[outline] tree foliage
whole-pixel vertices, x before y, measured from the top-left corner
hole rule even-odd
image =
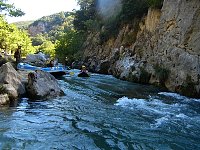
[[[83,33],[75,31],[76,30],[70,30],[72,31],[67,31],[63,36],[63,37],[58,40],[56,45],[55,52],[56,50],[56,55],[60,60],[64,61],[66,57],[72,62],[73,61],[76,59],[78,59],[80,58],[77,58],[77,54],[80,52],[82,45],[83,44],[85,35]]]
[[[55,55],[55,45],[56,41],[64,36],[65,32],[67,32],[73,30],[73,23],[72,23],[74,18],[73,14],[75,13],[71,12],[61,12],[49,16],[45,16],[31,23],[27,29],[31,27],[36,27],[43,23],[44,27],[44,31],[43,31],[39,33],[35,36],[32,36],[30,35],[32,42],[32,44],[36,50],[36,52],[42,52],[51,56],[52,57],[56,56]],[[21,29],[21,23],[14,23],[17,24]],[[29,23],[28,21],[27,23]]]
[[[95,23],[96,16],[97,18],[96,11],[96,1],[94,0],[78,0],[78,4],[80,5],[80,10],[76,11],[73,23],[74,24],[74,28],[77,30],[86,31],[89,29],[87,25],[88,21],[90,21],[90,26],[91,24],[92,19]]]
[[[45,31],[41,33],[46,39],[52,41],[54,43],[61,35],[62,37],[63,32],[68,31],[66,30],[71,30],[73,27],[73,23],[72,23],[74,18],[73,16],[73,12],[61,12],[49,16],[45,16],[35,21],[31,24],[28,26],[37,26],[42,23],[45,27]]]
[[[120,18],[122,22],[127,22],[134,19],[136,17],[140,17],[148,11],[148,7],[147,0],[122,0],[122,10],[120,14]]]
[[[45,40],[46,41],[42,41],[44,42],[40,45],[36,47],[37,51],[37,52],[41,52],[50,56],[51,57],[55,57],[55,43],[54,45],[51,41]]]
[[[147,0],[147,2],[150,7],[161,8],[164,0]]]
[[[34,53],[35,50],[33,46],[32,45],[31,40],[28,36],[28,35],[25,31],[21,30],[19,30],[16,26],[12,24],[8,24],[4,19],[3,17],[0,17],[0,49],[3,50],[8,53],[12,54],[19,45],[22,46],[22,55],[24,56],[29,53]]]
[[[43,44],[46,40],[46,38],[43,34],[39,34],[33,37],[31,37],[33,47],[34,46],[39,46]]]
[[[21,16],[25,14],[22,10],[21,12],[21,9],[14,8],[16,7],[12,4],[8,4],[7,1],[8,0],[0,0],[0,14],[3,15],[7,15],[16,17]]]

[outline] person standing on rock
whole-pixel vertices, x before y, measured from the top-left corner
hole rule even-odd
[[[21,46],[18,46],[18,47],[15,52],[14,55],[15,60],[16,58],[16,66],[19,62],[20,64],[21,56]]]

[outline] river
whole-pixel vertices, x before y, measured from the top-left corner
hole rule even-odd
[[[75,75],[71,76],[66,76],[59,80],[59,84],[65,92],[66,96],[61,97],[45,101],[38,101],[32,102],[25,98],[20,99],[17,104],[0,108],[0,149],[11,150],[51,150],[55,149],[62,150],[155,150],[195,150],[200,149],[200,99],[192,99],[173,93],[160,91],[153,86],[137,84],[119,80],[109,75],[92,74],[90,78],[80,78]]]

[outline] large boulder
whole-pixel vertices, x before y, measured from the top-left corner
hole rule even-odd
[[[11,62],[10,64],[9,62],[5,64],[0,67],[0,83],[2,84],[9,96],[9,98],[13,99],[17,99],[19,95],[22,95],[26,93],[24,85],[21,81],[21,77],[17,71],[15,70],[11,64]]]
[[[108,70],[110,67],[110,61],[106,60],[102,60],[104,61],[101,61],[99,65],[97,66],[96,71],[101,74],[108,74]]]
[[[5,90],[5,91],[8,95],[10,100],[14,100],[18,98],[19,95],[18,94],[17,90],[10,84],[3,84],[3,86]]]
[[[41,53],[35,54],[31,54],[27,55],[25,60],[23,61],[26,63],[31,64],[37,66],[41,66],[41,67],[45,65],[46,63],[46,59],[47,61],[45,54],[44,54],[40,52]]]
[[[59,96],[64,95],[64,93],[59,86],[57,81],[55,77],[50,74],[51,73],[40,71],[42,70],[37,70],[36,72],[32,72],[28,74],[28,83],[26,87],[27,91],[27,93],[31,99],[37,100],[42,99],[46,99],[53,98]]]

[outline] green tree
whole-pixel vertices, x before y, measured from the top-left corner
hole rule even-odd
[[[38,26],[39,23],[43,23],[45,26],[45,32],[38,33],[40,34],[35,37],[32,37],[33,43],[34,46],[41,45],[43,42],[39,40],[41,37],[42,35],[45,39],[46,40],[51,40],[54,44],[56,40],[64,34],[62,33],[68,30],[71,30],[73,27],[74,13],[70,12],[61,12],[49,16],[45,16],[35,21],[31,24],[28,26]]]
[[[148,0],[122,0],[122,10],[120,16],[121,21],[126,23],[127,22],[133,21],[131,20],[134,19],[134,18],[143,16],[146,12],[147,14],[148,8],[149,7],[147,1]]]
[[[21,30],[19,30],[16,26],[12,24],[8,24],[1,15],[0,17],[0,49],[1,49],[10,54],[13,54],[16,48],[20,45],[22,46],[22,55],[24,56],[29,53],[34,53],[35,49],[33,47],[30,39],[28,35],[25,31]]]
[[[80,5],[80,10],[76,11],[74,20],[73,25],[74,23],[74,28],[78,30],[86,31],[90,29],[89,27],[88,29],[87,22],[90,20],[91,23],[91,20],[95,20],[97,16],[96,13],[96,1],[94,0],[78,0],[78,4]]]
[[[16,17],[24,15],[25,13],[21,11],[21,9],[14,8],[16,7],[12,4],[8,4],[7,1],[8,0],[0,0],[0,15],[7,15]]]
[[[33,47],[34,46],[38,46],[42,45],[44,41],[46,41],[45,35],[44,37],[43,34],[38,34],[37,36],[33,37],[31,37]]]
[[[64,36],[57,41],[55,50],[56,52],[56,56],[62,61],[64,61],[66,56],[69,60],[71,62],[75,60],[79,59],[78,53],[79,54],[81,52],[81,48],[85,37],[83,33],[75,31],[76,30],[70,30],[65,33]]]
[[[38,47],[38,51],[39,51],[51,56],[51,57],[55,57],[55,44],[54,44],[50,41],[47,40],[43,42],[43,44]]]

